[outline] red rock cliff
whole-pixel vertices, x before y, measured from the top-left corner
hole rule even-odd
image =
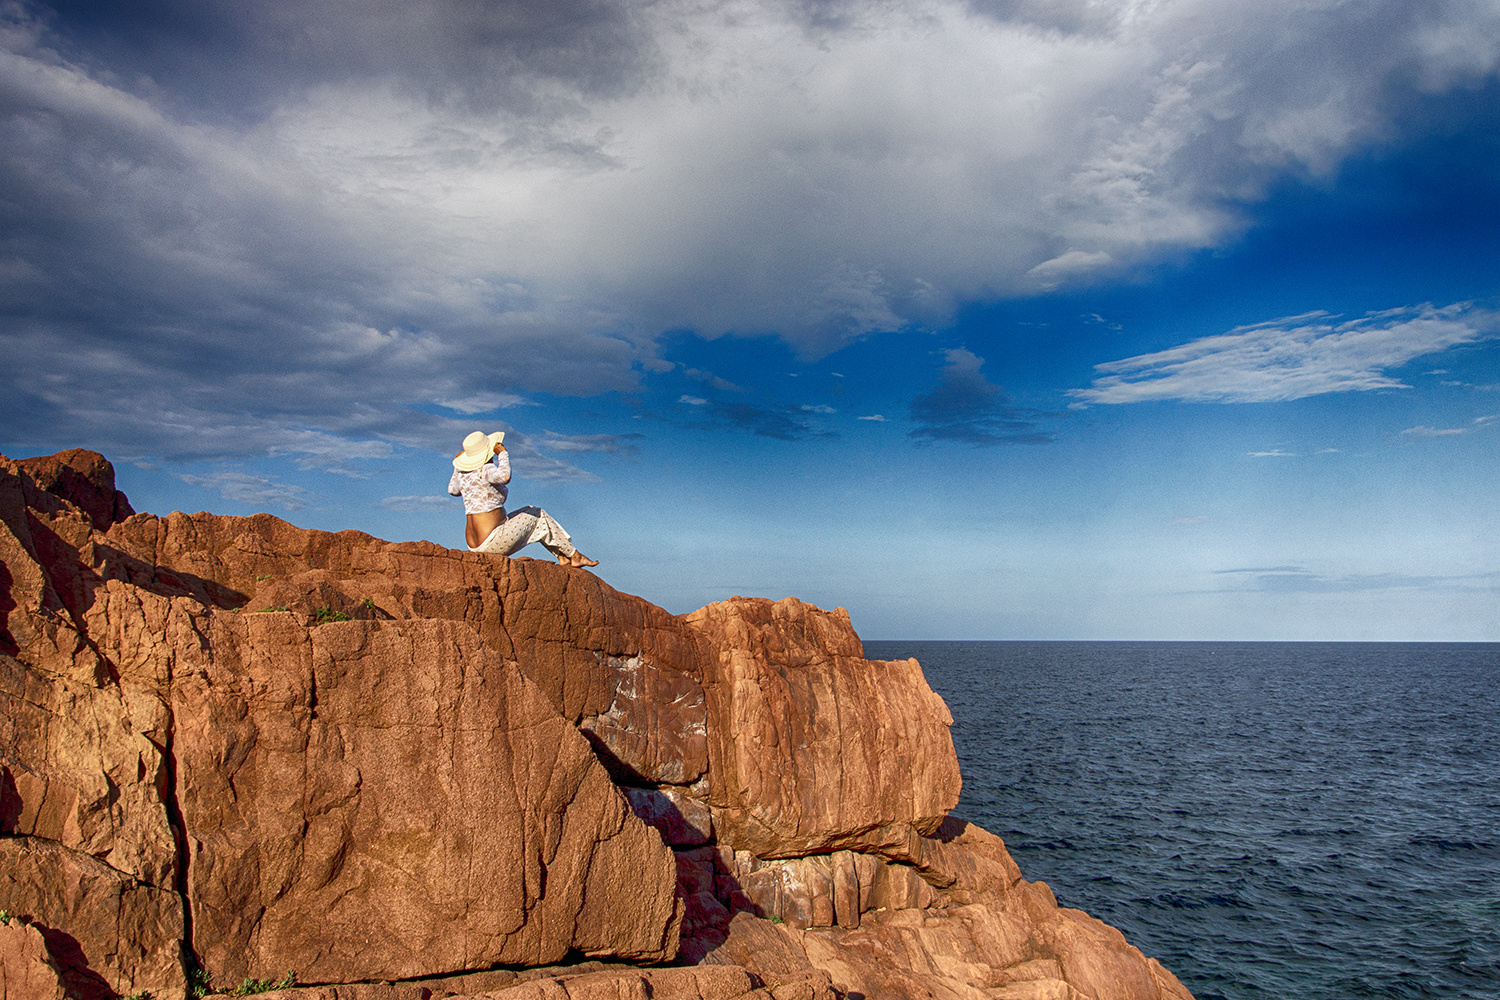
[[[833,996],[1185,999],[1179,982],[1102,922],[1057,906],[1045,884],[1026,882],[998,838],[950,816],[961,786],[945,707],[914,662],[868,661],[843,609],[736,598],[679,618],[587,574],[546,563],[296,528],[272,517],[134,514],[101,455],[73,451],[0,465],[0,903],[0,998],[93,999],[148,992],[160,1000],[184,997],[192,974],[223,987],[295,973],[301,1000],[409,1000],[505,992],[514,1000],[636,996],[720,1000],[756,993],[780,1000],[832,1000]]]

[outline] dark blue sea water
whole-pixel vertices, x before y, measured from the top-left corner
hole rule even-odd
[[[1500,644],[925,642],[866,642],[867,657],[916,657],[956,718],[953,733],[966,782],[958,813],[1001,835],[1028,878],[1047,881],[1060,899],[1120,927],[1131,941],[1174,971],[1199,999],[1500,998]]]

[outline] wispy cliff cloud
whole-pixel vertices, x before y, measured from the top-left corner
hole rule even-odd
[[[1495,336],[1500,327],[1495,316],[1462,303],[1439,308],[1428,304],[1341,322],[1326,313],[1312,313],[1231,330],[1226,334],[1202,338],[1173,349],[1095,365],[1102,374],[1089,388],[1071,390],[1069,394],[1085,403],[1114,404],[1158,400],[1182,400],[1216,402],[1267,402],[1291,400],[1325,393],[1410,388],[1388,372],[1422,356]]]
[[[1500,573],[1494,572],[1457,575],[1417,575],[1395,572],[1324,575],[1296,565],[1238,568],[1216,571],[1217,575],[1229,577],[1234,589],[1289,593],[1334,593],[1412,589],[1446,589],[1491,591],[1500,586]]]

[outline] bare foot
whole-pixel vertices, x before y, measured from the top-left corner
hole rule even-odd
[[[593,567],[599,564],[598,560],[590,559],[581,553],[575,550],[570,560],[569,564],[574,568]]]

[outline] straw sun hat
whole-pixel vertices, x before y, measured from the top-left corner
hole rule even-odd
[[[473,472],[490,460],[495,445],[504,441],[504,431],[487,434],[481,431],[474,431],[463,440],[463,452],[453,460],[453,467],[461,472]]]

